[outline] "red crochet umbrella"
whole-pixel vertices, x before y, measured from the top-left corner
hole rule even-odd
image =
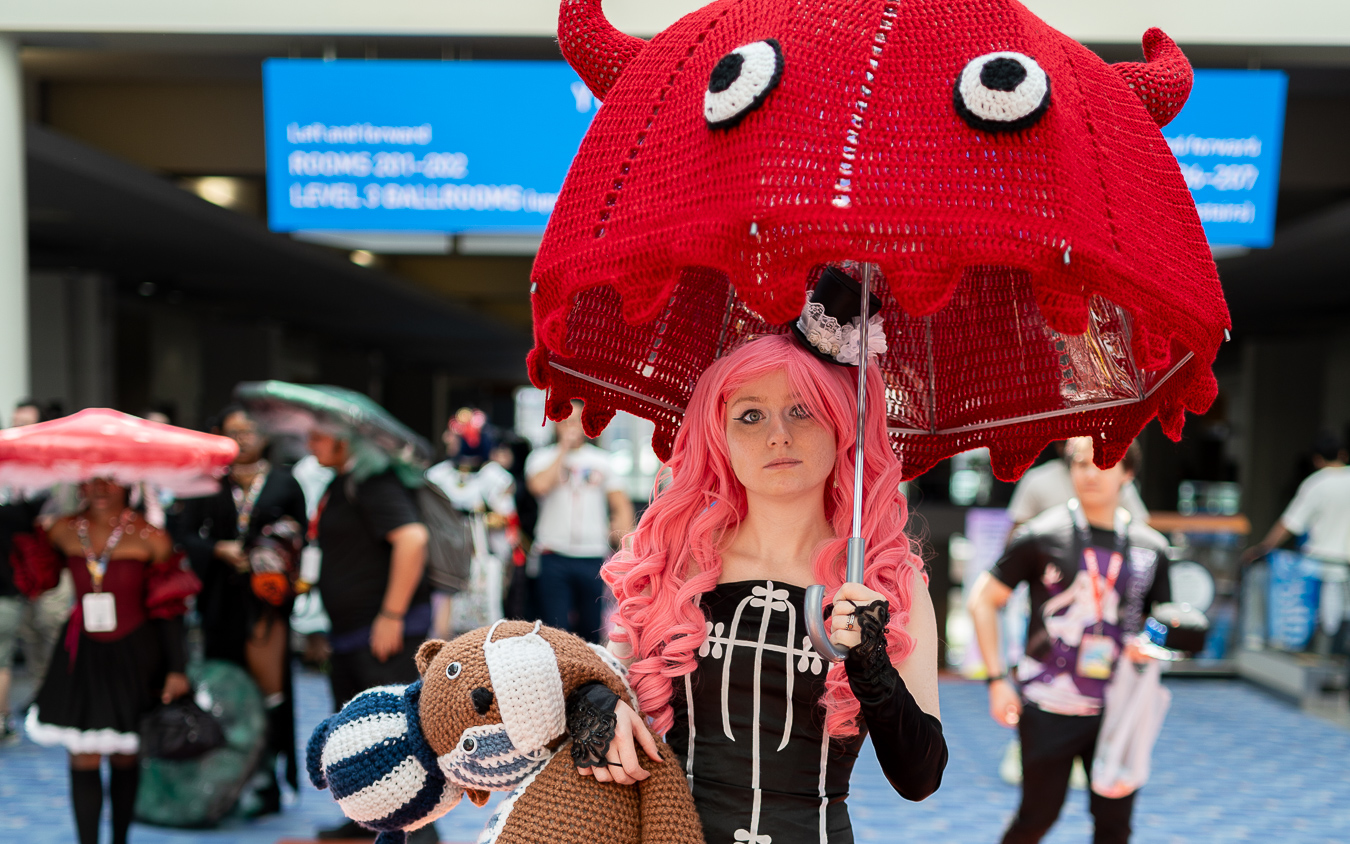
[[[183,496],[210,494],[218,489],[218,481],[236,457],[239,445],[229,438],[191,431],[180,427],[153,422],[108,409],[89,409],[52,421],[0,431],[0,486],[32,492],[61,483],[80,482],[96,477],[109,479],[125,486],[147,481]]]
[[[559,37],[564,54],[603,104],[566,179],[534,267],[532,381],[549,392],[549,416],[566,416],[571,398],[584,399],[586,431],[595,435],[619,408],[656,421],[656,452],[666,458],[694,383],[710,363],[751,336],[783,331],[801,312],[806,289],[823,265],[851,260],[875,265],[889,350],[877,361],[886,381],[891,439],[911,478],[953,453],[987,445],[996,475],[1015,479],[1049,442],[1075,435],[1094,436],[1098,464],[1110,466],[1154,415],[1173,440],[1181,435],[1184,411],[1204,412],[1217,394],[1210,366],[1230,324],[1217,275],[1191,196],[1159,129],[1179,111],[1190,91],[1191,67],[1173,42],[1157,29],[1144,34],[1145,62],[1109,65],[1011,0],[720,0],[687,16],[649,42],[622,34],[605,21],[599,0],[562,0]]]

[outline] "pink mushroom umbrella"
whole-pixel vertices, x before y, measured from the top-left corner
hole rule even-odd
[[[204,495],[218,490],[218,481],[238,454],[238,446],[232,439],[145,420],[110,409],[94,408],[52,421],[0,431],[0,486],[32,492],[58,484],[81,482],[98,476],[126,486],[146,481],[182,496]]]

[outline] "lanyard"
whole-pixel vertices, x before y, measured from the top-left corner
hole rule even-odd
[[[1096,614],[1096,624],[1099,633],[1103,620],[1104,595],[1114,589],[1123,565],[1124,553],[1128,540],[1128,529],[1131,518],[1129,512],[1123,508],[1117,508],[1114,521],[1115,545],[1109,561],[1106,577],[1102,578],[1098,557],[1092,544],[1090,528],[1078,500],[1073,498],[1068,504],[1076,529],[1082,543],[1084,560],[1088,569]]]
[[[331,489],[325,492],[316,508],[313,516],[309,522],[307,532],[307,544],[313,544],[317,542],[319,530],[319,523],[328,501],[331,493]]]
[[[270,467],[264,461],[260,470],[255,476],[247,492],[237,484],[232,485],[231,490],[237,511],[237,534],[239,539],[243,539],[248,530],[252,514],[266,480]]]
[[[93,553],[89,538],[89,521],[83,517],[76,521],[76,528],[91,579],[93,591],[100,592],[105,574],[112,554],[124,535],[131,520],[131,511],[124,510],[117,525],[109,536],[101,556],[97,557]]]

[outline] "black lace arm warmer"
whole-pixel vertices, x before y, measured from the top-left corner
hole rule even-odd
[[[571,754],[578,768],[587,768],[606,765],[606,754],[615,735],[617,720],[615,709],[619,698],[605,684],[594,682],[581,686],[570,695],[566,703],[566,716],[568,732],[572,740]]]
[[[885,630],[890,615],[885,602],[877,601],[855,610],[861,637],[860,644],[851,649],[844,663],[851,689],[859,702],[880,764],[887,778],[898,794],[911,801],[924,800],[939,788],[948,758],[948,752],[940,720],[922,710],[891,662],[886,649]]]
[[[185,629],[182,615],[169,618],[155,619],[150,622],[158,626],[165,660],[166,670],[172,673],[184,673],[186,669],[186,652]]]

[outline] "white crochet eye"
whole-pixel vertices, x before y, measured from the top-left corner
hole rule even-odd
[[[454,680],[459,676],[462,670],[461,664],[457,662],[453,662],[446,666],[446,675],[449,680]]]
[[[784,63],[781,47],[775,39],[767,39],[742,46],[723,56],[712,71],[704,101],[704,116],[711,129],[729,129],[736,125],[750,113],[762,105],[781,79]]]
[[[1050,106],[1050,84],[1047,74],[1033,58],[1017,52],[995,52],[978,57],[967,64],[955,83],[953,97],[955,109],[964,121],[973,128],[990,132],[1010,132],[1028,128],[1040,120]]]

